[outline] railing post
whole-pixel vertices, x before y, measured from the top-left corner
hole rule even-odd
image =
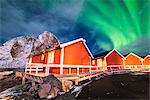
[[[110,71],[112,71],[112,69],[110,65],[109,68],[110,66]]]
[[[49,68],[50,67],[46,66],[46,74],[45,72],[46,76],[49,74]]]
[[[62,48],[61,51],[60,64],[60,75],[64,74],[63,73],[63,68],[64,56],[64,48]]]
[[[91,74],[91,67],[90,65],[89,71]]]
[[[36,76],[38,73],[38,65],[36,68]]]
[[[77,68],[77,75],[79,75],[79,65]]]
[[[71,68],[69,68],[69,74],[71,74]]]
[[[26,74],[27,71],[27,67],[26,65],[25,72]]]
[[[30,68],[29,74],[31,74],[31,69],[32,71],[31,65],[29,66]]]
[[[47,74],[47,65],[45,68],[45,77]]]
[[[25,69],[25,74],[27,72],[28,64],[27,62]]]

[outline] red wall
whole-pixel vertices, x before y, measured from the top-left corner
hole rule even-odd
[[[50,73],[60,74],[60,68],[58,67],[54,67],[56,68],[50,68]]]
[[[54,64],[60,64],[60,61],[61,49],[58,49],[54,51]]]
[[[126,65],[142,65],[142,63],[141,59],[137,57],[134,55],[130,54],[125,60],[126,61],[124,61]]]
[[[85,65],[90,65],[91,61],[90,57],[88,53],[88,52],[84,46],[85,45],[81,42],[77,42],[77,43],[70,45],[64,48],[64,64],[70,64]]]
[[[59,64],[60,62],[60,51],[62,50],[58,49],[56,50],[54,50],[54,64]],[[54,68],[51,67],[50,69],[50,73],[60,74],[60,68],[58,67],[52,67]],[[48,60],[48,52],[45,53],[45,58],[44,63],[47,64]],[[50,50],[49,52],[51,52]]]
[[[41,60],[42,54],[38,54],[40,55],[36,55],[32,56],[32,63],[43,63],[43,62],[42,58]]]
[[[150,56],[148,56],[144,59],[143,64],[146,65],[150,65]]]
[[[109,55],[107,56],[106,61],[107,65],[123,65],[123,60],[121,56],[115,51],[114,51]]]
[[[44,64],[47,64],[48,60],[48,52],[45,53]]]

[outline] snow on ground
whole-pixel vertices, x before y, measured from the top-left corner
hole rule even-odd
[[[137,73],[133,72],[135,73],[129,73],[132,75],[141,75],[146,74],[148,73],[140,72],[135,72]]]

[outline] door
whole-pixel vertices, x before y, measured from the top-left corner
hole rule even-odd
[[[48,54],[48,64],[53,64],[54,62],[54,51],[50,52]]]
[[[99,69],[102,70],[103,70],[102,59],[97,59],[97,64]]]

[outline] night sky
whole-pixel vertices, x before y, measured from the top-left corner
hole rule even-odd
[[[61,42],[66,42],[80,37],[85,38],[88,46],[94,55],[95,54],[109,50],[114,48],[118,50],[122,53],[125,54],[129,52],[133,52],[141,56],[147,55],[150,51],[150,21],[149,23],[150,15],[150,0],[0,0],[0,45],[7,41],[15,37],[24,35],[37,36],[45,31],[49,31],[56,35]]]

